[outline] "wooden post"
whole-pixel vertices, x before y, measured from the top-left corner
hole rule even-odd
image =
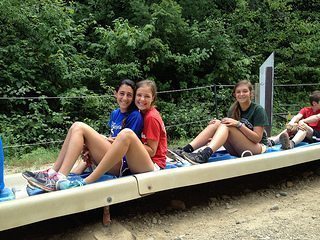
[[[259,83],[255,83],[254,96],[255,103],[260,104],[260,85]]]
[[[109,206],[105,206],[103,209],[103,225],[105,226],[109,226],[111,223],[110,209]]]
[[[265,105],[265,109],[267,113],[268,119],[269,117],[270,124],[272,124],[273,106],[273,67],[266,67],[266,72],[265,93],[265,100],[266,98]],[[271,125],[266,127],[266,133],[267,131],[268,136],[271,136]]]

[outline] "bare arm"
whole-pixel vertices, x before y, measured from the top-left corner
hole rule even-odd
[[[288,124],[291,125],[295,124],[293,123],[298,123],[300,119],[301,120],[303,116],[301,113],[296,114],[298,115],[293,116],[291,120],[290,120]]]
[[[302,121],[305,123],[312,123],[316,122],[320,120],[320,114],[316,114],[318,115],[313,115],[305,119],[301,120]]]
[[[255,126],[252,130],[246,127],[244,123],[243,125],[241,122],[241,126],[237,128],[248,138],[248,139],[255,143],[259,143],[261,140],[263,135],[264,127],[262,126]],[[221,120],[221,124],[222,123],[229,127],[237,127],[239,123],[240,122],[236,120],[231,118],[224,118]]]
[[[148,139],[147,140],[147,144],[144,145],[145,149],[146,149],[150,156],[151,157],[155,156],[158,146],[158,143],[160,142]]]
[[[252,130],[246,127],[244,123],[239,129],[248,139],[255,143],[259,143],[261,140],[263,135],[264,129],[264,127],[262,126],[255,126]]]

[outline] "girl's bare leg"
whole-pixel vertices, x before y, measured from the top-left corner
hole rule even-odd
[[[314,132],[312,127],[311,127],[307,125],[306,126],[306,137],[310,139],[312,139],[313,135],[313,131]]]
[[[307,131],[299,130],[292,139],[292,140],[295,144],[296,145],[300,143],[304,140],[307,135]]]
[[[69,131],[67,138],[67,144],[64,144],[63,148],[61,152],[65,153],[58,156],[64,159],[59,159],[58,157],[58,163],[61,165],[59,170],[58,166],[54,165],[54,169],[58,168],[58,171],[66,176],[68,175],[75,163],[75,162],[81,153],[84,143],[85,143],[90,152],[90,154],[95,161],[99,162],[107,151],[108,151],[111,145],[105,138],[105,137],[101,135],[92,128],[86,124],[79,122],[74,123]],[[63,161],[61,164],[59,161]]]
[[[87,167],[87,164],[81,160],[80,161],[80,162],[74,166],[70,172],[76,174],[82,174]]]
[[[240,130],[234,127],[230,127],[229,130],[229,135],[226,142],[224,146],[229,153],[229,149],[230,150],[230,154],[238,156],[242,156],[241,155],[244,151],[249,150],[255,155],[256,154],[260,154],[262,150],[261,145],[258,143],[254,143],[247,138]]]
[[[211,140],[208,144],[208,148],[209,146],[211,148],[213,152],[217,151],[227,140],[229,133],[229,129],[226,125],[222,124],[219,124],[216,129],[214,134]]]
[[[213,124],[210,124],[191,141],[190,144],[193,148],[195,150],[199,148],[208,144],[209,139],[210,139],[214,136],[217,129],[220,125],[220,121],[219,120],[215,120],[217,121]]]
[[[227,151],[230,155],[236,156],[238,155],[236,149],[235,150],[234,146],[232,146],[227,140],[224,145],[223,145]]]
[[[153,171],[154,167],[153,163],[149,155],[144,146],[140,140],[132,130],[128,129],[123,129],[118,135],[113,143],[111,148],[107,152],[102,159],[99,164],[93,172],[85,179],[86,183],[90,183],[94,182],[100,178],[105,172],[110,172],[114,174],[119,174],[115,170],[114,166],[121,164],[123,156],[126,156],[127,162],[131,172],[136,173],[144,172]]]
[[[61,166],[66,152],[69,145],[70,139],[70,138],[74,124],[76,124],[75,122],[69,129],[66,137],[60,151],[57,159],[52,168],[56,171],[58,171],[59,170]]]
[[[275,144],[279,144],[280,142],[280,135],[285,132],[287,132],[286,128],[285,130],[284,130],[277,135],[273,137],[268,138],[273,140]]]

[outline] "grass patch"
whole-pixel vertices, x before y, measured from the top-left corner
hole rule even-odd
[[[174,149],[178,147],[183,147],[187,144],[191,142],[192,138],[188,139],[178,139],[168,140],[168,148],[170,149]]]
[[[57,158],[60,149],[56,148],[46,149],[42,147],[39,147],[29,153],[23,154],[20,156],[12,156],[10,159],[10,156],[7,160],[5,157],[5,168],[16,170],[21,169],[39,169],[43,166],[47,164],[51,164],[54,163]]]

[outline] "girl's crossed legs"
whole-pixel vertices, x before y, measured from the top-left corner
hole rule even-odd
[[[110,148],[101,160],[96,168],[85,180],[86,183],[90,183],[94,182],[100,178],[105,172],[109,172],[113,173],[112,170],[117,166],[121,166],[122,158],[126,156],[127,163],[129,168],[132,173],[141,173],[155,170],[154,169],[154,164],[149,154],[144,146],[140,140],[136,135],[131,129],[123,129],[118,135]],[[119,171],[118,168],[117,175]]]

